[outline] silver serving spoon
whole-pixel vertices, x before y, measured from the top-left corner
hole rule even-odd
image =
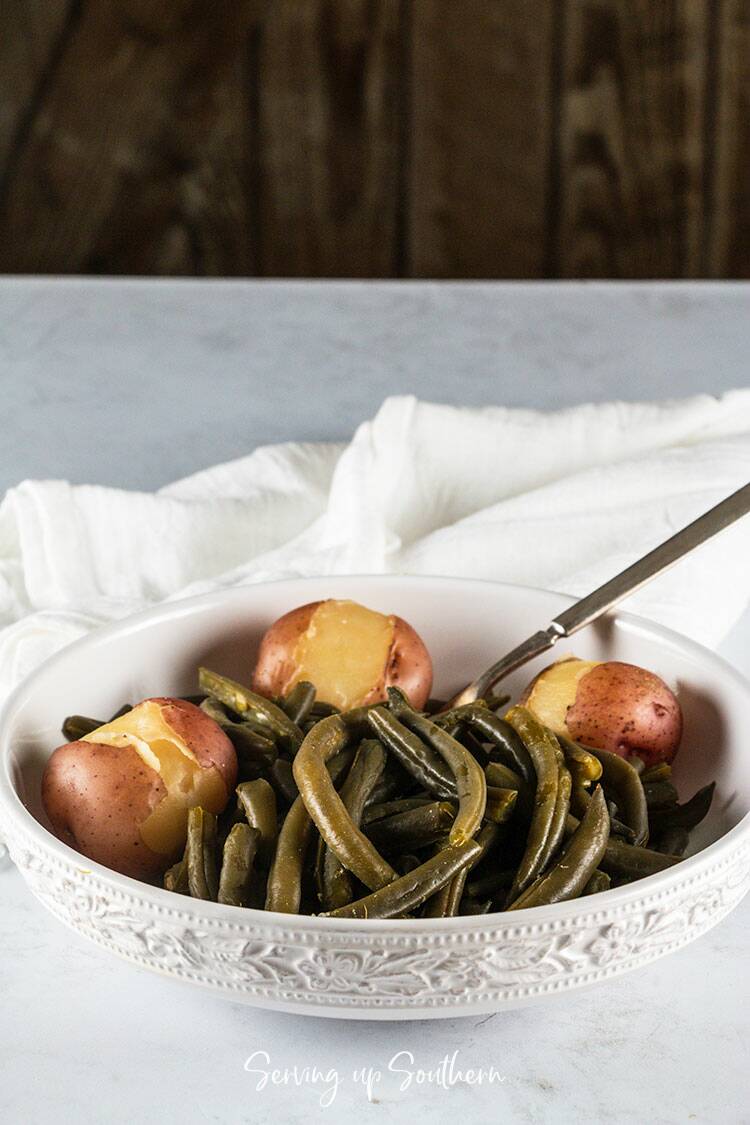
[[[563,637],[568,637],[593,621],[707,540],[730,525],[750,511],[750,482],[613,578],[557,616],[546,628],[535,633],[499,660],[454,697],[447,706],[452,707],[482,698],[505,676],[551,648]]]

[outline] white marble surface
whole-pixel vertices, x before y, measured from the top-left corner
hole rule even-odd
[[[750,290],[740,285],[505,284],[113,281],[0,279],[0,490],[29,475],[150,489],[221,459],[231,459],[262,443],[296,439],[345,438],[388,394],[410,392],[434,401],[557,407],[588,400],[663,398],[707,391],[714,393],[748,383],[748,330]]]
[[[747,383],[749,291],[738,285],[617,286],[113,282],[0,280],[0,489],[32,474],[151,488],[199,467],[246,452],[258,442],[344,436],[389,393],[406,390],[441,401],[555,406],[590,399],[676,396],[703,390],[714,393]],[[402,1123],[425,1111],[437,1125],[465,1114],[480,1122],[737,1123],[750,1121],[750,992],[747,981],[750,899],[707,937],[656,965],[592,991],[539,1007],[487,1018],[416,1024],[352,1024],[275,1015],[214,1000],[181,985],[123,966],[60,927],[28,894],[15,870],[0,871],[0,1120],[14,1123],[275,1122],[361,1120]],[[462,1080],[443,1088],[435,1081],[402,1089],[388,1066],[399,1051],[401,1069],[435,1070],[456,1051],[458,1069],[494,1067],[504,1081],[482,1087]],[[243,1070],[248,1057],[267,1051],[270,1069],[317,1067],[327,1080],[256,1089],[257,1078]],[[729,637],[723,652],[750,674],[749,617]],[[369,1093],[354,1071],[380,1070]],[[338,1078],[333,1104],[321,1107],[319,1098]]]

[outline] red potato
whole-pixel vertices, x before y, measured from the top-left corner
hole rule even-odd
[[[184,848],[189,808],[199,805],[217,814],[224,809],[237,781],[237,759],[233,745],[217,724],[195,705],[178,699],[156,698],[143,701],[124,715],[77,741],[60,746],[50,757],[42,781],[42,801],[57,836],[93,860],[134,878],[157,878],[178,858]]]
[[[413,706],[420,709],[425,705],[432,687],[432,662],[424,643],[412,627],[400,617],[381,614],[351,601],[331,599],[302,605],[278,619],[262,638],[253,680],[254,689],[265,696],[282,696],[299,681],[306,680],[315,684],[318,699],[335,705],[343,710],[387,699],[386,687],[397,686],[405,692]]]
[[[682,731],[682,714],[678,700],[663,680],[653,672],[632,664],[613,661],[599,663],[570,659],[548,666],[527,688],[522,701],[550,728],[588,746],[610,751],[624,757],[637,754],[647,765],[672,761],[679,747]]]

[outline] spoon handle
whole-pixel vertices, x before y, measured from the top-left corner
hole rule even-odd
[[[616,576],[557,616],[552,624],[559,627],[562,636],[568,636],[590,623],[624,598],[635,592],[652,579],[670,567],[691,551],[750,511],[750,484],[747,484],[678,532]]]
[[[453,702],[469,702],[484,695],[503,677],[553,646],[560,638],[569,636],[593,621],[707,540],[750,512],[750,483],[741,488],[610,580],[559,614],[546,629],[536,633],[501,659],[459,694]]]

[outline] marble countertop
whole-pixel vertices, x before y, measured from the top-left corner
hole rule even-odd
[[[407,391],[439,401],[556,407],[590,399],[674,397],[747,385],[749,289],[740,285],[161,282],[0,279],[0,490],[28,476],[57,477],[150,489],[204,466],[246,453],[257,444],[292,439],[343,438],[389,394]],[[0,870],[0,1120],[25,1123],[267,1122],[352,1121],[403,1122],[424,1111],[436,1125],[470,1114],[475,1121],[619,1123],[750,1122],[750,1008],[747,981],[750,899],[707,936],[651,967],[551,1004],[494,1016],[425,1023],[349,1023],[273,1014],[231,1004],[119,963],[61,926],[30,896],[13,868]],[[750,617],[743,619],[721,650],[750,675]],[[503,1080],[479,1086],[466,1071],[491,1067]]]

